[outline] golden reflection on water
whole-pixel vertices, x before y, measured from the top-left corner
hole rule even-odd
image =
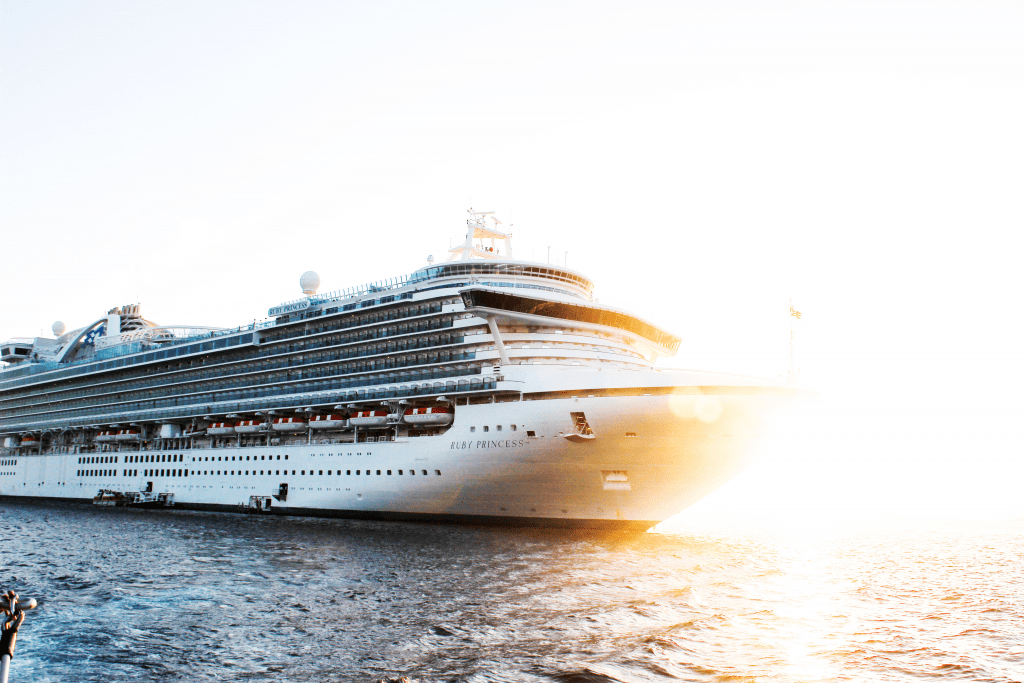
[[[797,681],[865,680],[908,680],[921,676],[956,675],[971,680],[1024,681],[1024,628],[1020,628],[1024,590],[1014,576],[1022,576],[1024,549],[1021,522],[992,527],[893,528],[882,525],[829,529],[823,525],[794,526],[780,533],[675,528],[673,538],[722,543],[713,554],[722,562],[715,568],[710,560],[702,561],[703,572],[693,576],[695,589],[701,595],[706,612],[724,617],[712,637],[693,633],[690,652],[700,652],[708,669],[750,680]]]

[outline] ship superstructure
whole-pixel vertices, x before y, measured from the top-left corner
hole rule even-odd
[[[450,250],[448,262],[428,265],[408,275],[342,291],[318,295],[319,276],[308,272],[299,280],[305,296],[269,309],[269,321],[227,329],[157,324],[142,318],[138,305],[122,306],[71,332],[55,323],[55,338],[15,339],[0,345],[0,359],[10,366],[0,373],[0,495],[91,500],[97,490],[163,492],[183,507],[226,508],[267,500],[276,512],[395,518],[573,524],[653,524],[691,504],[733,474],[761,430],[765,413],[791,390],[751,378],[696,372],[659,372],[652,367],[657,357],[675,355],[681,339],[627,312],[597,304],[590,279],[571,269],[512,259],[511,238],[489,212],[471,212],[464,243]]]

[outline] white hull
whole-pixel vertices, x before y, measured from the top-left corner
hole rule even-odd
[[[703,387],[704,394],[573,398],[459,406],[453,427],[442,435],[392,441],[144,452],[146,456],[174,454],[185,457],[173,466],[189,470],[188,476],[145,476],[145,468],[171,467],[172,462],[95,465],[116,470],[116,476],[78,476],[78,455],[49,455],[19,458],[16,476],[0,476],[0,495],[88,500],[101,488],[123,491],[143,490],[152,481],[154,492],[173,492],[177,507],[236,507],[254,496],[275,495],[283,482],[289,484],[287,500],[274,502],[273,511],[280,513],[494,522],[574,524],[656,523],[683,510],[728,480],[742,465],[781,391],[765,387]],[[585,411],[594,439],[564,438],[575,433],[569,412]],[[139,476],[122,476],[130,466]]]

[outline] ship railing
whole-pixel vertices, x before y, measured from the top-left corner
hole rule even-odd
[[[287,301],[273,308],[284,309],[308,301],[310,306],[326,302],[356,298],[364,295],[398,289],[411,284],[437,279],[467,275],[479,275],[534,276],[557,280],[584,290],[589,296],[593,290],[593,284],[586,279],[564,268],[522,263],[471,263],[459,262],[434,266],[419,270],[410,275],[403,275],[376,281],[362,285]]]
[[[384,279],[362,285],[328,292],[285,302],[274,308],[282,308],[307,301],[312,305],[331,301],[355,298],[367,294],[383,292],[401,288],[413,282],[411,276],[404,275],[396,277]]]

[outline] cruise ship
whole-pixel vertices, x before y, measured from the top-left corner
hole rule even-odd
[[[448,258],[403,276],[320,295],[318,275],[309,271],[300,278],[303,297],[270,308],[267,321],[231,328],[161,325],[143,318],[138,304],[117,307],[72,332],[55,322],[52,338],[13,339],[0,345],[0,498],[162,505],[188,509],[258,511],[262,513],[493,524],[648,528],[696,502],[733,476],[744,464],[775,413],[796,391],[774,382],[725,373],[657,370],[655,360],[676,355],[681,338],[629,312],[598,304],[589,278],[568,268],[514,259],[511,238],[491,212],[470,212],[464,242],[449,250]]]

